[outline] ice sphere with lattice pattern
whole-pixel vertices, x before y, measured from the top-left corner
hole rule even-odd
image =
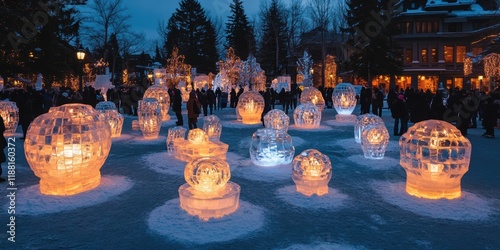
[[[316,106],[312,104],[300,104],[294,111],[294,122],[297,127],[304,128],[317,128],[320,126],[321,118],[322,114]]]
[[[363,151],[365,158],[370,159],[383,159],[389,140],[389,134],[387,129],[383,123],[379,123],[377,124],[373,124],[366,126],[363,130],[362,134],[361,147]]]
[[[209,140],[215,141],[219,141],[220,139],[221,134],[222,130],[222,125],[220,124],[220,120],[217,116],[213,115],[209,115],[204,118],[204,120],[203,129],[208,136]]]
[[[174,141],[179,140],[184,140],[187,129],[181,126],[176,126],[174,127],[169,129],[166,143],[167,145],[167,152],[170,154],[174,154],[175,147],[174,146]]]
[[[256,131],[252,136],[252,141],[250,147],[250,154],[252,162],[257,165],[262,166],[274,166],[278,165],[287,164],[291,162],[295,153],[295,149],[293,145],[291,136],[284,132],[281,132],[277,130],[268,128],[264,128]]]
[[[328,193],[328,184],[332,176],[332,169],[331,162],[328,156],[323,154],[315,149],[308,149],[299,154],[293,159],[292,168],[292,178],[296,185],[297,191],[307,196],[311,196],[314,194],[320,196]]]
[[[138,108],[137,112],[138,116],[138,121],[140,129],[143,134],[144,138],[149,139],[154,139],[158,137],[161,127],[161,113],[160,106],[157,100],[153,98],[146,98],[139,101],[138,104]]]
[[[181,208],[189,214],[193,216],[197,216],[201,219],[206,221],[212,218],[219,218],[234,212],[238,208],[240,191],[240,186],[235,183],[229,181],[231,176],[230,172],[230,168],[227,162],[219,158],[213,157],[202,157],[193,160],[186,164],[184,172],[184,176],[187,183],[183,185],[179,188],[180,204]]]
[[[339,83],[334,89],[332,96],[332,101],[335,109],[339,115],[351,115],[354,110],[356,106],[356,93],[354,87],[349,83]]]
[[[4,122],[5,128],[4,136],[12,136],[14,135],[18,125],[19,119],[19,110],[15,102],[7,101],[1,101],[0,104],[0,115],[2,118]]]
[[[365,114],[357,116],[355,123],[354,130],[354,136],[355,140],[357,143],[361,143],[361,137],[363,129],[367,126],[373,124],[384,124],[384,122],[379,116],[371,114]]]
[[[167,87],[158,83],[147,88],[145,92],[144,93],[143,98],[153,98],[157,100],[160,106],[161,115],[161,119],[162,121],[166,121],[170,119],[170,117],[168,113],[170,106],[170,95],[169,95]]]
[[[25,155],[28,163],[33,171],[40,179],[40,193],[50,195],[72,195],[93,189],[99,185],[101,178],[100,169],[108,156],[112,144],[110,127],[104,116],[89,105],[79,104],[68,104],[57,107],[52,107],[48,112],[37,117],[31,124],[28,130],[24,144]]]
[[[303,104],[310,103],[316,106],[320,112],[322,112],[325,106],[325,101],[321,92],[317,88],[313,87],[307,87],[302,91],[300,99],[300,103]]]
[[[236,108],[238,113],[242,119],[242,123],[249,124],[257,124],[261,122],[261,116],[264,109],[264,100],[263,96],[259,93],[255,91],[244,91],[240,96],[238,100],[238,104]]]
[[[285,133],[288,131],[288,127],[290,122],[290,119],[287,114],[281,110],[278,109],[274,109],[270,111],[264,116],[264,123],[266,128],[272,128]]]
[[[111,128],[111,136],[114,137],[120,137],[122,131],[122,127],[124,122],[124,117],[119,113],[118,112],[116,106],[113,102],[107,101],[103,101],[96,104],[96,110],[101,112],[105,117],[109,124]]]
[[[429,120],[416,123],[410,127],[406,133],[402,135],[399,141],[400,151],[400,163],[407,173],[406,188],[407,193],[421,198],[436,199],[444,198],[451,199],[457,198],[461,196],[461,179],[468,170],[470,161],[471,151],[471,144],[469,140],[463,136],[457,128],[448,122],[437,120]]]

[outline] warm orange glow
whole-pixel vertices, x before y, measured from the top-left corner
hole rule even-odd
[[[385,154],[386,149],[389,141],[389,134],[387,129],[383,123],[381,124],[372,124],[365,127],[362,132],[361,145],[365,158],[370,159],[383,159]]]
[[[187,129],[181,126],[178,126],[171,128],[168,130],[168,134],[166,142],[167,148],[167,152],[170,154],[174,154],[175,147],[174,146],[174,142],[177,140],[184,140]]]
[[[169,96],[167,87],[163,85],[157,84],[150,86],[145,92],[143,98],[153,98],[157,100],[160,106],[161,114],[161,120],[164,121],[170,120],[170,117],[168,113],[170,106],[170,96]]]
[[[328,193],[328,183],[332,177],[331,164],[329,157],[314,149],[308,149],[295,157],[292,164],[292,178],[296,185],[297,191],[307,196],[311,196],[314,194],[321,196]]]
[[[468,139],[462,136],[459,130],[447,122],[434,120],[420,122],[409,128],[407,133],[402,136],[399,142],[400,148],[400,163],[407,173],[406,189],[407,193],[418,197],[430,199],[439,199],[443,198],[452,199],[457,198],[461,196],[461,178],[468,170],[471,152],[471,145]]]
[[[133,120],[132,123],[132,130],[140,130],[139,121],[137,120]]]
[[[161,109],[159,104],[157,100],[153,98],[146,98],[139,101],[137,113],[138,113],[138,121],[140,129],[143,134],[144,138],[149,139],[154,139],[158,137],[161,127]]]
[[[100,112],[98,112],[89,105],[77,104],[68,104],[58,107],[52,107],[48,113],[38,116],[29,127],[24,145],[25,155],[29,165],[34,172],[40,179],[40,190],[42,194],[53,195],[71,195],[90,190],[98,186],[101,178],[100,169],[104,163],[111,147],[111,131],[108,123]]]
[[[242,123],[247,124],[257,124],[261,122],[261,115],[264,109],[264,98],[258,92],[252,91],[246,91],[241,95],[238,101],[237,112],[242,118]]]
[[[15,102],[6,101],[2,101],[1,103],[0,101],[0,115],[4,121],[5,129],[4,136],[12,136],[14,135],[18,125],[19,119],[19,111]]]
[[[203,130],[199,129],[191,129],[188,135],[188,140],[183,140],[179,139],[174,141],[174,155],[176,159],[183,161],[188,162],[201,157],[214,157],[219,158],[225,160],[227,151],[229,145],[218,141],[213,142],[208,140],[208,136]]]
[[[123,116],[117,111],[116,106],[113,102],[107,101],[103,101],[96,104],[96,110],[100,111],[105,117],[109,124],[111,128],[112,137],[120,137],[124,120]]]
[[[317,89],[313,87],[306,87],[308,88],[304,88],[303,92],[301,94],[300,103],[303,104],[310,103],[314,105],[318,108],[320,112],[324,109],[325,103],[325,101],[321,92]]]
[[[189,162],[185,167],[184,176],[187,183],[181,186],[179,189],[180,204],[181,208],[193,216],[197,216],[201,219],[206,221],[212,218],[219,218],[234,212],[238,208],[239,202],[240,186],[235,183],[229,181],[231,176],[230,172],[230,168],[227,162],[221,159],[214,157],[202,157]]]

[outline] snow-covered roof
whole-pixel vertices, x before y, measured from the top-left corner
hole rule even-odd
[[[448,6],[465,5],[477,3],[476,2],[475,0],[428,0],[426,4],[426,7],[443,7]]]

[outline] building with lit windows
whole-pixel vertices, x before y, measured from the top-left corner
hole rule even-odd
[[[392,37],[400,52],[404,70],[402,74],[396,78],[396,86],[403,89],[408,87],[436,91],[442,82],[443,87],[452,88],[479,89],[483,91],[489,91],[490,85],[488,81],[483,81],[484,73],[480,59],[492,41],[500,32],[500,12],[495,1],[457,0],[412,0],[403,2],[401,11],[392,21],[397,22],[401,34]],[[473,70],[464,76],[464,66],[466,60],[473,61]],[[468,57],[474,60],[465,59]]]

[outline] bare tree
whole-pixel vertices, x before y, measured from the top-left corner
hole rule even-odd
[[[89,41],[94,48],[96,50],[102,54],[105,61],[108,61],[105,48],[108,43],[111,34],[115,34],[118,36],[128,31],[130,26],[127,21],[132,17],[128,14],[123,0],[95,0],[88,6],[92,11],[90,16],[86,16],[86,21],[91,24],[86,28]]]
[[[322,58],[322,86],[325,86],[325,63],[326,51],[325,46],[326,38],[326,34],[328,31],[329,24],[332,17],[332,0],[309,0],[308,5],[309,7],[310,17],[313,27],[319,28],[321,33]]]
[[[288,51],[293,61],[296,61],[297,53],[297,49],[300,43],[300,35],[305,32],[308,28],[308,24],[304,16],[304,10],[303,12],[304,7],[302,4],[302,0],[291,0],[287,13],[288,13],[287,19],[288,21],[288,36],[287,41]]]

